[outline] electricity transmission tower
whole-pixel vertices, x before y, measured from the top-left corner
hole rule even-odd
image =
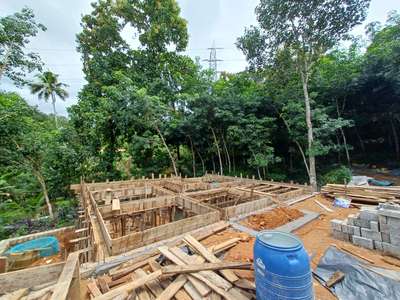
[[[209,68],[212,72],[213,70],[213,79],[214,81],[217,80],[218,75],[216,74],[218,73],[217,64],[218,61],[224,61],[221,59],[217,59],[217,50],[222,49],[224,48],[215,47],[215,42],[214,40],[211,48],[206,48],[211,51],[210,52],[209,59],[205,59],[202,61],[206,61],[209,62]]]

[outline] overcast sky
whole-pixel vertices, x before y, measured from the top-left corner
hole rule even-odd
[[[67,115],[66,107],[76,103],[77,95],[84,83],[81,67],[80,55],[76,51],[75,34],[81,31],[80,20],[82,15],[90,13],[92,0],[0,0],[0,16],[9,15],[27,6],[33,9],[37,20],[45,25],[48,29],[33,39],[29,45],[29,50],[39,53],[47,68],[60,75],[60,80],[69,85],[68,91],[70,95],[66,102],[58,101],[57,106],[58,114]],[[194,58],[198,56],[203,60],[209,57],[209,48],[215,40],[216,46],[224,48],[217,51],[217,58],[224,60],[218,63],[218,71],[238,72],[245,69],[246,65],[245,59],[241,52],[237,50],[234,44],[238,36],[242,35],[245,27],[256,23],[254,9],[259,0],[178,0],[182,11],[182,15],[188,22],[188,28],[190,37],[187,54]],[[385,22],[388,11],[400,9],[400,0],[372,0],[368,16],[365,24],[374,21]],[[38,105],[39,109],[47,113],[52,112],[51,104],[39,101],[36,96],[31,95],[28,89],[19,90],[2,78],[0,89],[17,90],[32,105]],[[354,29],[354,34],[362,34],[364,25]],[[207,62],[202,63],[207,67]]]

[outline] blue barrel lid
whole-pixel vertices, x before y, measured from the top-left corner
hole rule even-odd
[[[289,233],[278,231],[262,231],[257,235],[257,239],[265,245],[286,250],[290,250],[302,247],[302,243],[301,240],[294,235]]]

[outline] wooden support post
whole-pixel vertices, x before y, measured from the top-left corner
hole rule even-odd
[[[76,252],[69,255],[62,272],[59,278],[56,286],[52,295],[50,299],[53,300],[67,299],[67,295],[71,299],[75,299],[80,300],[80,283],[79,260],[79,253]]]
[[[0,273],[6,273],[8,269],[8,258],[5,256],[1,256],[0,259]]]

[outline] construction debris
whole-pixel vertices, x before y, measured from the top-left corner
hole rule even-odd
[[[121,299],[134,293],[141,299],[170,299],[174,297],[178,299],[200,299],[211,295],[213,299],[244,299],[255,299],[254,291],[255,287],[253,283],[237,276],[233,270],[238,269],[252,269],[252,263],[246,262],[225,262],[216,257],[216,253],[238,243],[238,239],[231,239],[213,247],[207,248],[192,236],[188,235],[182,240],[187,248],[183,248],[162,246],[158,248],[159,254],[153,257],[135,263],[129,266],[124,265],[122,269],[110,271],[108,275],[101,276],[88,282],[87,287],[90,296],[97,300],[115,299],[118,295]]]
[[[342,197],[350,199],[354,202],[377,205],[377,204],[381,203],[390,202],[388,201],[400,203],[400,187],[396,186],[392,187],[386,187],[364,186],[352,186],[336,184],[328,184],[323,187],[321,191],[323,194],[332,198],[338,197]]]

